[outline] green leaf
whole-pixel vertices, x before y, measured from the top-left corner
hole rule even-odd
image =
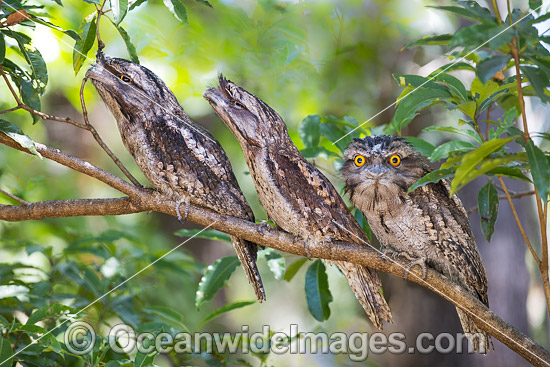
[[[154,361],[155,357],[158,353],[159,352],[155,350],[151,353],[147,355],[143,353],[138,350],[138,352],[136,353],[133,366],[136,367],[145,367],[154,366]]]
[[[410,43],[404,47],[402,48],[404,49],[408,49],[414,47],[420,46],[435,45],[447,45],[452,37],[454,35],[450,34],[440,34],[442,35],[430,36],[426,36],[416,41]]]
[[[521,70],[525,76],[526,76],[537,95],[543,102],[548,102],[550,99],[546,94],[547,89],[550,85],[550,81],[547,75],[541,68],[537,68],[529,66],[521,66]]]
[[[328,278],[326,272],[325,266],[321,260],[317,258],[307,269],[305,281],[305,290],[308,307],[311,314],[316,320],[321,321],[327,320],[330,316],[330,311],[329,304],[333,299],[328,284]]]
[[[431,183],[439,182],[440,180],[449,178],[453,176],[456,168],[444,168],[446,169],[441,169],[433,171],[427,174],[421,178],[409,188],[407,192],[409,193],[420,187],[425,185]]]
[[[243,301],[227,304],[211,313],[204,318],[201,322],[200,324],[201,326],[208,322],[213,320],[225,313],[240,308],[256,303],[256,302],[257,301],[254,300],[250,301]]]
[[[300,150],[301,154],[307,159],[314,159],[321,158],[328,159],[331,157],[339,157],[339,156],[336,152],[330,151],[325,148],[321,146],[313,146],[315,147],[310,147]]]
[[[534,184],[538,191],[540,197],[541,197],[545,203],[550,192],[550,165],[548,160],[543,151],[538,148],[530,139],[525,146],[528,162],[530,166]]]
[[[473,120],[476,118],[477,103],[474,101],[470,101],[461,104],[457,106],[457,109],[462,112]]]
[[[138,7],[147,1],[148,0],[138,0],[136,1],[131,4],[129,9],[130,11],[137,7]]]
[[[414,88],[421,87],[426,88],[437,89],[445,91],[448,90],[444,86],[428,78],[416,75],[393,74],[394,79],[398,82],[401,87],[407,87],[409,86]]]
[[[96,16],[94,15],[90,20],[88,16],[79,27],[81,31],[79,36],[80,40],[76,42],[73,51],[73,68],[75,72],[75,75],[77,75],[87,57],[88,53],[92,47],[95,41],[96,33]]]
[[[42,159],[41,154],[36,150],[36,146],[34,141],[15,125],[5,120],[0,119],[0,131],[2,132],[15,141],[22,147],[27,149],[33,154],[37,156]]]
[[[187,11],[181,0],[163,0],[163,1],[165,5],[173,14],[178,20],[186,24],[188,24],[187,13]]]
[[[354,138],[359,137],[361,133],[360,129],[357,129],[354,133],[344,136],[352,129],[348,127],[337,123],[328,122],[330,123],[321,123],[321,134],[329,140],[329,141],[334,142],[339,141],[334,144],[341,152],[344,152]]]
[[[542,6],[542,0],[529,0],[529,8],[533,10],[536,10]]]
[[[267,263],[269,268],[274,275],[275,279],[279,280],[283,279],[284,273],[285,275],[285,270],[286,266],[284,257],[277,253],[272,250],[267,252],[266,257]]]
[[[52,305],[47,305],[38,309],[31,314],[26,323],[27,325],[31,325],[36,323],[44,319],[56,317],[64,313],[73,313],[73,314],[78,312],[78,310],[74,308],[60,304],[54,304]]]
[[[131,61],[138,64],[140,63],[135,47],[131,41],[129,34],[126,31],[122,26],[118,26],[116,27],[123,40],[125,44],[130,57]]]
[[[5,57],[6,47],[4,38],[3,33],[0,32],[0,66],[3,62]]]
[[[196,293],[195,304],[198,310],[203,303],[211,299],[216,294],[219,289],[223,287],[225,283],[230,277],[240,263],[237,256],[229,256],[217,260],[212,264],[208,266],[203,277],[201,279]]]
[[[79,34],[72,30],[65,30],[62,28],[53,24],[34,15],[30,14],[32,21],[39,24],[43,25],[47,27],[61,32],[68,35],[76,41],[80,40]]]
[[[189,237],[202,238],[221,241],[225,242],[232,243],[231,237],[227,234],[213,229],[208,230],[204,230],[198,229],[182,229],[175,232],[174,235],[181,237]]]
[[[283,280],[290,282],[300,269],[308,260],[307,258],[299,258],[299,259],[295,261],[290,265],[287,268],[285,273],[283,277]]]
[[[298,128],[299,135],[302,142],[306,148],[318,146],[320,138],[321,132],[321,119],[319,115],[309,115],[303,119],[299,125]]]
[[[200,3],[207,6],[212,8],[213,7],[210,3],[209,1],[205,0],[195,0],[195,2]]]
[[[429,7],[450,12],[458,15],[466,17],[483,22],[488,22],[496,24],[496,19],[487,8],[481,6],[474,1],[460,1],[459,4],[463,7],[449,6],[427,6]]]
[[[189,330],[183,321],[183,316],[178,312],[168,307],[160,306],[151,306],[143,309],[144,312],[154,315],[162,320],[168,324],[166,325],[176,328],[176,329],[188,331]]]
[[[499,202],[498,193],[496,189],[490,181],[487,185],[483,186],[479,192],[477,200],[478,200],[478,205],[481,222],[481,227],[483,234],[489,242],[494,232],[494,225],[496,221],[498,214]]]
[[[442,144],[434,149],[433,153],[429,157],[430,161],[434,162],[443,159],[447,158],[452,153],[463,152],[471,150],[475,148],[474,144],[464,141],[458,140],[454,140]]]
[[[509,177],[515,179],[520,179],[524,181],[532,183],[532,181],[524,175],[520,168],[514,167],[501,166],[496,168],[492,169],[485,173],[488,176],[504,176]]]
[[[407,136],[405,140],[409,143],[424,156],[429,157],[432,153],[435,148],[436,147],[427,141],[419,138]]]
[[[0,339],[0,363],[1,361],[0,367],[11,367],[13,363],[13,351],[9,339],[2,337]]]
[[[445,90],[441,90],[420,88],[413,93],[409,93],[399,101],[394,117],[390,124],[399,134],[403,127],[409,124],[412,120],[418,114],[420,110],[436,102],[445,100],[451,97],[450,93]]]
[[[468,182],[475,178],[470,175],[478,166],[485,157],[498,150],[507,143],[516,138],[514,135],[513,137],[496,139],[484,142],[482,145],[475,150],[468,153],[463,157],[461,162],[456,171],[455,176],[451,184],[451,194],[453,194]],[[481,170],[477,171],[481,173]]]
[[[488,80],[492,78],[496,73],[504,68],[507,64],[511,56],[505,55],[503,56],[497,56],[486,59],[478,63],[476,73],[481,82],[485,84]]]
[[[462,83],[459,79],[449,74],[442,73],[433,79],[439,81],[445,83],[450,90],[452,94],[458,97],[462,101],[468,101],[468,94],[466,89]]]
[[[475,131],[468,129],[461,128],[457,128],[450,126],[432,126],[434,125],[426,127],[422,130],[423,132],[436,131],[442,131],[455,133],[472,139],[481,144],[482,142],[479,136]]]
[[[483,24],[476,24],[463,28],[455,33],[449,44],[449,48],[464,47],[462,53],[466,53],[475,49],[488,40],[491,39],[484,47],[486,47],[496,51],[505,46],[512,40],[514,34],[511,29],[506,30],[507,25],[503,25],[482,23]]]
[[[118,26],[122,21],[126,15],[128,10],[128,0],[110,0],[111,6],[113,13],[115,24],[118,28]]]

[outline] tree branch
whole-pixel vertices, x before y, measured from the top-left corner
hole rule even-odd
[[[550,366],[550,353],[542,347],[501,319],[482,303],[458,285],[430,268],[426,278],[422,279],[422,272],[416,268],[409,273],[409,279],[433,291],[469,314],[479,327],[492,335],[535,366]],[[164,198],[158,191],[139,189],[139,201],[128,198],[51,201],[47,201],[18,206],[12,205],[0,205],[0,220],[17,221],[80,215],[120,215],[152,210],[176,216],[174,200]],[[192,222],[218,230],[265,246],[296,255],[307,256],[305,242],[285,232],[240,219],[215,213],[206,209],[190,206],[188,219]],[[329,245],[310,245],[309,250],[313,257],[330,260],[345,261],[367,266],[399,277],[403,276],[407,263],[382,257],[379,251],[364,245],[341,242],[336,242]]]
[[[176,216],[176,202],[154,190],[137,187],[89,163],[42,144],[35,143],[37,151],[44,157],[101,181],[130,197],[110,199],[93,199],[46,201],[21,205],[0,205],[0,220],[13,221],[38,220],[47,218],[92,215],[118,215],[149,211],[155,211]],[[426,278],[422,279],[420,270],[409,272],[409,279],[433,291],[469,314],[479,327],[499,340],[535,366],[550,366],[550,353],[542,347],[501,319],[478,300],[458,285],[433,270],[429,269]],[[240,219],[215,213],[206,209],[190,206],[187,219],[192,222],[218,230],[265,246],[296,255],[307,256],[306,243],[290,234]],[[351,262],[367,266],[399,277],[403,277],[406,263],[383,257],[380,251],[365,245],[337,242],[328,245],[308,245],[311,256],[324,259]],[[5,135],[0,133],[0,143],[30,154],[30,152]]]

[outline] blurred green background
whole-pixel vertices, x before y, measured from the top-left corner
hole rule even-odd
[[[427,75],[445,62],[444,50],[438,46],[402,51],[403,46],[427,34],[454,33],[459,26],[457,18],[425,6],[443,2],[414,0],[342,1],[212,1],[213,8],[193,1],[185,1],[189,25],[177,20],[161,1],[151,0],[133,9],[121,23],[132,39],[142,64],[160,76],[172,90],[190,117],[210,130],[226,149],[239,181],[258,219],[265,219],[238,144],[201,95],[207,87],[216,85],[219,72],[267,102],[285,119],[293,140],[300,145],[296,129],[300,121],[309,114],[350,116],[364,122],[395,101],[401,90],[391,76],[395,73]],[[31,245],[51,249],[64,262],[85,263],[107,279],[107,263],[122,280],[184,240],[172,234],[183,226],[175,218],[155,213],[123,216],[56,219],[15,223],[0,222],[0,257],[3,263],[16,262],[34,265],[48,272],[55,267],[43,251],[28,251]],[[226,287],[199,311],[194,308],[195,291],[204,266],[233,253],[229,243],[193,239],[165,264],[149,269],[103,304],[95,306],[88,317],[99,325],[116,323],[116,318],[101,320],[102,310],[136,315],[136,326],[148,320],[139,318],[150,306],[164,306],[179,311],[187,328],[198,331],[201,318],[226,303],[255,298],[239,267]],[[304,267],[291,282],[275,280],[264,260],[259,261],[269,301],[234,311],[206,325],[199,330],[239,331],[242,324],[259,331],[262,325],[270,325],[273,331],[289,332],[290,324],[298,324],[301,331],[373,331],[344,279],[335,268],[329,268],[332,318],[320,324],[308,313],[303,290]],[[508,214],[502,212],[491,247],[477,234],[478,242],[488,270],[491,305],[504,319],[548,346],[544,300],[536,272],[528,269],[529,259],[523,261],[525,250]],[[122,196],[99,182],[48,161],[0,146],[0,187],[29,201]],[[38,25],[31,36],[46,61],[50,80],[42,103],[44,112],[81,121],[79,91],[84,73],[93,62],[94,46],[82,70],[75,77],[72,66],[74,40],[63,34]],[[396,322],[387,331],[410,331],[409,344],[420,331],[460,331],[454,308],[427,291],[398,279],[385,277],[385,288]],[[496,352],[486,357],[463,355],[375,355],[363,362],[351,362],[346,355],[270,355],[263,365],[348,365],[471,365],[504,366],[521,365],[522,360],[498,342]],[[16,112],[9,115],[11,121],[34,139],[89,161],[120,176],[119,171],[87,132],[62,122],[41,121],[33,125],[28,113]],[[122,145],[114,120],[89,83],[84,91],[91,121],[108,145],[143,184],[148,184]],[[94,6],[83,1],[65,0],[62,7],[51,1],[42,2],[54,22],[65,29],[77,30],[85,17],[95,12]],[[107,55],[129,59],[125,45],[116,29],[105,17],[99,26]],[[421,115],[403,134],[415,136],[428,124],[456,125],[457,116],[437,108]],[[72,305],[84,305],[94,294],[81,291],[83,284],[71,284],[69,275],[60,273],[57,284],[50,284],[52,292],[78,292],[81,298]],[[317,159],[316,163],[339,190],[343,185],[330,162]],[[15,106],[4,84],[0,85],[0,110]],[[372,128],[390,120],[395,109],[391,107],[365,126]],[[475,205],[475,188],[460,191],[467,208]],[[159,355],[155,363],[165,366],[186,362]],[[424,138],[438,145],[446,137],[441,134],[423,133]],[[533,215],[531,204],[528,200],[520,209],[525,216]],[[207,361],[197,356],[192,364],[207,365]],[[479,231],[478,217],[471,217],[474,230]],[[29,276],[42,278],[42,272],[34,269]],[[285,255],[287,266],[298,257]],[[517,1],[513,6],[525,8],[527,1]],[[15,203],[0,195],[0,204]],[[255,366],[262,360],[245,356]],[[15,62],[19,56],[8,53]],[[529,324],[527,307],[529,297]]]

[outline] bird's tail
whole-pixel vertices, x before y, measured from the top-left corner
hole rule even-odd
[[[249,283],[253,286],[256,296],[259,302],[266,300],[265,290],[256,264],[258,247],[257,245],[248,241],[231,236],[233,246],[244,270]]]
[[[343,273],[357,298],[368,316],[373,323],[379,330],[383,329],[382,321],[393,322],[391,312],[389,307],[381,292],[382,285],[378,275],[375,271],[367,267],[345,262],[338,261],[334,262]]]
[[[488,350],[493,350],[494,348],[490,335],[482,331],[472,320],[465,312],[457,308],[457,312],[464,332],[466,336],[472,345],[475,352],[478,353],[486,354]]]

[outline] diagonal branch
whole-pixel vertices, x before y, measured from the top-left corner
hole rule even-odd
[[[112,215],[127,214],[152,210],[175,216],[175,201],[162,197],[157,191],[138,189],[139,200],[132,200],[128,198],[55,201],[47,201],[18,206],[10,205],[0,205],[0,220],[18,221],[77,215]],[[550,353],[542,347],[501,319],[477,299],[459,286],[434,270],[428,269],[426,279],[422,280],[421,271],[416,268],[409,279],[437,293],[458,307],[479,316],[479,319],[474,318],[477,325],[513,350],[535,366],[550,366]],[[206,209],[190,206],[188,218],[192,222],[205,226],[211,225],[212,228],[265,246],[296,255],[307,256],[306,243],[288,233],[240,219],[215,213]],[[399,277],[403,277],[403,269],[407,266],[406,262],[390,261],[375,250],[363,245],[341,242],[335,242],[328,245],[309,245],[309,251],[313,257],[332,260],[352,262],[370,267]]]

